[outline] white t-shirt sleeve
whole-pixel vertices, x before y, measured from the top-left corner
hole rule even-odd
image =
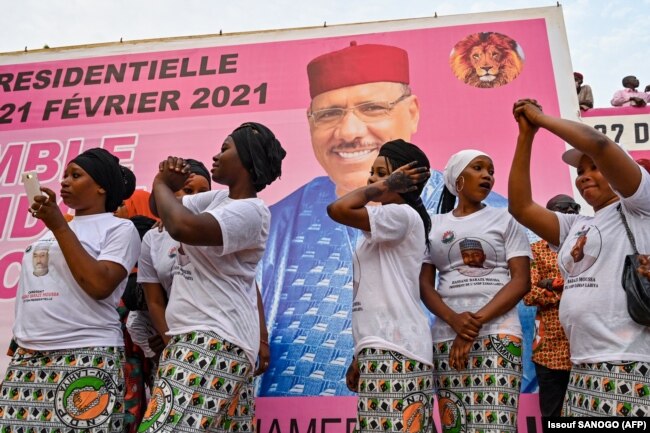
[[[140,248],[141,244],[139,235],[134,225],[129,220],[129,223],[120,224],[112,227],[108,230],[104,239],[99,256],[97,257],[97,261],[109,261],[114,262],[124,267],[129,274],[137,262],[140,252]]]
[[[192,195],[183,196],[182,200],[182,204],[189,210],[193,213],[196,214],[204,212],[212,203],[216,195],[224,191],[218,190],[212,190],[214,191],[209,191]]]
[[[259,246],[262,229],[264,222],[264,207],[251,200],[234,200],[226,206],[221,206],[206,212],[210,214],[218,221],[221,229],[223,240],[223,246],[215,249],[215,252],[219,255],[224,255],[243,250],[254,248]]]
[[[370,228],[370,232],[364,232],[364,234],[369,241],[377,243],[390,242],[404,239],[411,230],[419,216],[415,211],[411,212],[412,208],[407,205],[393,204],[378,206],[367,206]]]
[[[505,238],[506,262],[512,258],[525,256],[531,258],[532,258],[532,254],[527,236],[525,230],[510,214],[506,214],[508,217],[508,223],[504,234]]]
[[[559,245],[555,246],[549,244],[553,250],[558,251],[570,232],[571,228],[575,223],[575,221],[582,217],[578,214],[566,214],[555,212],[556,216],[557,216],[560,229]]]
[[[636,192],[629,197],[625,198],[621,197],[621,201],[624,211],[633,214],[648,216],[650,216],[650,174],[642,167],[640,167],[642,175],[640,184]]]
[[[140,255],[138,261],[138,270],[137,281],[140,283],[158,283],[160,282],[156,271],[154,267],[151,250],[151,245],[154,233],[158,229],[153,229],[145,233],[142,242]]]
[[[442,224],[446,214],[435,214],[431,216],[431,226],[432,228],[429,234],[429,239],[431,247],[427,252],[426,248],[422,257],[422,263],[430,264],[435,265],[432,257],[433,251],[433,243],[432,236],[434,232],[434,228],[441,224]]]

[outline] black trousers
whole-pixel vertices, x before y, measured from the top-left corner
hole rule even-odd
[[[534,363],[539,386],[539,401],[542,417],[560,417],[561,411],[570,376],[570,371],[562,370],[556,370],[550,369],[540,364]]]

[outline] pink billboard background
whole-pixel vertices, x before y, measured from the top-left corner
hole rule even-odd
[[[23,171],[38,170],[42,185],[59,192],[58,183],[67,162],[85,149],[98,146],[108,148],[135,171],[139,188],[149,189],[159,161],[169,155],[196,158],[208,165],[227,134],[242,122],[251,120],[269,125],[287,151],[282,177],[260,195],[271,205],[315,177],[326,174],[313,156],[306,113],[310,101],[306,64],[316,56],[348,46],[351,42],[395,45],[408,51],[411,87],[420,104],[420,125],[412,140],[427,152],[433,168],[442,170],[450,155],[464,148],[479,148],[492,155],[496,169],[495,191],[506,196],[507,178],[518,129],[510,110],[518,98],[535,97],[549,114],[560,115],[562,105],[573,103],[574,98],[559,98],[552,52],[568,48],[550,46],[546,19],[538,18],[391,31],[378,30],[353,36],[317,37],[265,42],[226,45],[221,41],[213,46],[168,50],[163,43],[144,50],[135,44],[129,54],[109,55],[100,48],[92,49],[80,59],[60,59],[35,63],[0,57],[0,237],[0,348],[8,344],[13,320],[13,302],[23,248],[43,233],[44,227],[29,216],[20,176]],[[526,57],[521,75],[505,86],[489,89],[468,86],[456,78],[449,67],[449,55],[453,46],[471,33],[495,31],[515,39]],[[533,178],[545,179],[535,183],[535,199],[543,201],[558,193],[571,191],[570,173],[560,159],[565,144],[549,134],[540,131],[534,152]],[[262,399],[258,407],[262,422],[279,414],[272,409],[284,399]],[[124,81],[102,82],[108,65],[127,65]],[[339,397],[341,416],[354,417],[354,398]],[[522,413],[536,414],[536,396],[522,398]],[[302,414],[309,417],[307,408],[323,405],[301,399]],[[50,71],[51,84],[39,90],[44,71]],[[78,70],[86,71],[86,77],[78,83]],[[570,69],[560,71],[570,80]],[[52,84],[60,69],[57,85]]]
[[[558,115],[560,111],[545,19],[480,24],[313,39],[140,53],[50,62],[0,65],[0,75],[13,74],[10,91],[0,83],[3,104],[12,104],[17,108],[11,115],[0,104],[0,115],[12,123],[0,123],[0,181],[2,185],[0,220],[3,245],[0,298],[11,298],[16,279],[15,270],[8,272],[7,252],[37,236],[43,228],[28,218],[19,178],[21,171],[37,169],[44,185],[58,190],[58,181],[67,161],[84,149],[100,145],[114,151],[122,161],[134,169],[140,187],[149,188],[159,161],[170,154],[200,159],[208,165],[227,134],[244,121],[253,120],[270,125],[288,152],[281,179],[262,193],[266,203],[272,204],[316,176],[325,174],[313,156],[306,115],[309,99],[306,64],[320,54],[346,47],[351,42],[388,44],[405,48],[409,56],[412,89],[420,102],[420,123],[412,140],[426,151],[434,168],[442,169],[451,154],[463,148],[478,148],[486,151],[494,158],[497,180],[494,191],[506,196],[506,179],[518,130],[511,114],[512,103],[523,97],[537,97],[549,114]],[[519,43],[525,55],[524,70],[513,82],[501,87],[486,89],[466,85],[454,76],[448,64],[449,54],[455,43],[470,34],[483,31],[495,31],[509,36]],[[176,59],[176,78],[143,79],[144,73],[136,80],[130,75],[121,83],[63,86],[63,77],[57,88],[34,89],[37,72],[45,70],[55,71],[109,64],[159,64],[168,59]],[[558,139],[542,132],[536,144],[532,176],[546,180],[536,184],[535,194],[540,201],[570,188],[569,172],[559,159],[564,147]],[[223,58],[228,59],[227,73],[179,78],[183,58],[187,60],[186,72],[198,71],[205,60],[205,70],[217,71]],[[146,99],[142,106],[146,113],[129,112],[129,94]],[[124,104],[112,104],[106,113],[107,97],[124,94]],[[170,103],[160,104],[162,93],[174,91],[179,96]],[[246,90],[233,91],[238,86],[247,86],[246,105],[232,105]],[[222,107],[213,106],[211,96],[201,101],[208,91],[218,93],[217,104],[229,101]],[[265,84],[264,98],[253,90]],[[30,103],[28,116],[17,109]]]

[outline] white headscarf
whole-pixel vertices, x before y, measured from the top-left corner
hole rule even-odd
[[[465,149],[451,156],[446,165],[443,176],[445,185],[450,192],[455,196],[459,195],[456,188],[456,180],[462,172],[473,159],[479,156],[485,156],[491,159],[489,155],[481,151],[472,149]]]

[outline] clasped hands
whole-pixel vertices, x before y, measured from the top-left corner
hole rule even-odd
[[[455,318],[451,321],[450,326],[453,328],[457,335],[453,342],[449,355],[449,363],[450,367],[456,370],[466,369],[468,364],[469,354],[476,338],[478,337],[482,324],[477,315],[474,313],[466,311],[466,312],[456,314]]]

